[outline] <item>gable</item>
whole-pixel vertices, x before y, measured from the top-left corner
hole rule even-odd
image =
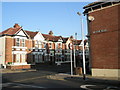
[[[61,38],[57,40],[60,42],[63,42],[62,38]]]
[[[82,42],[78,45],[81,46],[83,45],[83,41],[80,41]]]
[[[72,43],[71,42],[71,40],[69,38],[66,42],[66,44]]]
[[[26,39],[30,37],[21,29],[22,30],[18,31],[14,37],[15,38],[22,38]]]
[[[45,39],[41,33],[39,32],[34,36],[34,40],[37,40],[44,41]]]
[[[26,36],[27,38],[27,36],[21,29],[17,34],[17,35],[22,36]]]

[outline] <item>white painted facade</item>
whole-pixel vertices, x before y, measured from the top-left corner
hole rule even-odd
[[[4,37],[0,37],[0,65],[1,63],[4,67],[5,63],[5,35]]]
[[[27,47],[23,46],[25,47],[21,46],[12,46],[12,53],[12,57],[15,55],[16,55],[16,62],[15,62],[10,65],[27,65],[27,62],[24,60],[26,60],[27,50],[26,52]],[[23,30],[19,30],[21,31],[17,32],[17,35],[12,38],[15,38],[15,42],[16,44],[16,39],[19,38],[20,40],[24,40],[22,39],[27,40],[27,36],[24,32]],[[20,61],[20,56],[22,59],[21,63]],[[15,48],[17,50],[13,51]],[[22,51],[18,51],[21,49],[22,49]],[[20,42],[19,41],[19,43],[20,43]],[[12,59],[13,59],[14,58],[12,58]],[[8,66],[9,66],[9,65],[8,64]]]
[[[24,30],[19,30],[21,31],[18,31],[17,35],[26,36],[24,32],[22,31]]]
[[[42,49],[42,45],[44,41],[45,43],[45,39],[39,31],[34,37],[33,40],[35,41],[35,45],[34,49],[35,47],[41,49]]]
[[[38,32],[33,39],[35,40],[44,41],[45,39],[40,32]]]
[[[69,49],[69,46],[68,46],[71,42],[69,38],[66,43],[66,48]]]
[[[40,49],[42,50],[43,49],[42,46],[43,43],[46,43],[45,39],[41,33],[39,32],[34,36],[33,40],[35,41],[35,47],[32,48],[35,49],[35,52],[30,53],[33,55],[34,55],[35,63],[37,63],[44,62],[42,60],[42,56],[44,52],[40,51],[37,50]]]

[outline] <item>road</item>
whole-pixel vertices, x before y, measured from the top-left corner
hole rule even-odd
[[[105,84],[100,83],[88,82],[82,80],[81,82],[69,80],[64,80],[52,79],[48,77],[52,75],[58,74],[58,72],[55,72],[55,67],[54,70],[52,70],[54,71],[50,70],[54,68],[49,69],[51,68],[49,66],[48,69],[49,70],[41,68],[36,71],[23,72],[15,73],[6,73],[8,74],[4,73],[2,76],[2,85],[3,89],[1,90],[12,88],[80,88],[82,90],[87,90],[85,89],[94,90],[92,89],[96,90],[100,89],[105,90],[120,90],[120,88],[116,86]],[[115,89],[110,89],[110,88],[114,88]]]

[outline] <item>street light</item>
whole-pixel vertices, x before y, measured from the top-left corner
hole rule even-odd
[[[75,55],[76,51],[75,47],[77,38],[77,33],[75,33],[75,37],[74,46],[74,68],[76,68],[76,59]]]
[[[83,45],[82,43],[83,51],[83,79],[85,80],[86,69],[85,68],[85,58],[84,45],[84,36],[83,25],[83,21],[82,14],[79,12],[76,13],[80,16],[81,24],[81,29],[82,39]]]

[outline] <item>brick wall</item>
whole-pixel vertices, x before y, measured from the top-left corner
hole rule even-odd
[[[112,7],[97,11],[90,13],[89,15],[94,17],[95,19],[95,20],[89,23],[90,27],[90,37],[91,49],[90,47],[91,54],[92,64],[92,68],[109,69],[117,69],[119,68],[120,70],[120,65],[118,63],[120,63],[120,62],[118,62],[118,45],[120,42],[118,44],[118,34],[120,30],[120,28],[118,31],[118,10],[120,10],[120,5],[118,6],[116,6]],[[108,30],[104,32],[102,32],[94,33],[92,32],[97,31],[100,30]]]
[[[8,69],[28,69],[32,67],[29,65],[19,65],[17,66],[7,66]]]
[[[27,51],[26,60],[28,63],[33,61],[32,55],[31,55],[33,43],[33,41],[28,39],[28,40],[25,41],[25,44],[27,48]]]
[[[32,40],[27,40],[25,41],[25,45],[28,49],[27,48],[27,52],[31,52],[28,50],[31,49],[33,45],[32,44]]]
[[[5,44],[6,42],[5,46],[6,44],[5,49],[5,57],[6,63],[11,62],[12,62],[12,50],[13,42],[14,42],[13,38],[12,38],[8,36],[7,35],[6,40]]]
[[[118,47],[118,66],[120,66],[120,25],[118,25],[118,45],[119,47]],[[119,9],[118,9],[118,13],[119,15],[118,15],[118,22],[120,24],[120,5],[118,6]],[[120,68],[120,67],[119,68]]]

